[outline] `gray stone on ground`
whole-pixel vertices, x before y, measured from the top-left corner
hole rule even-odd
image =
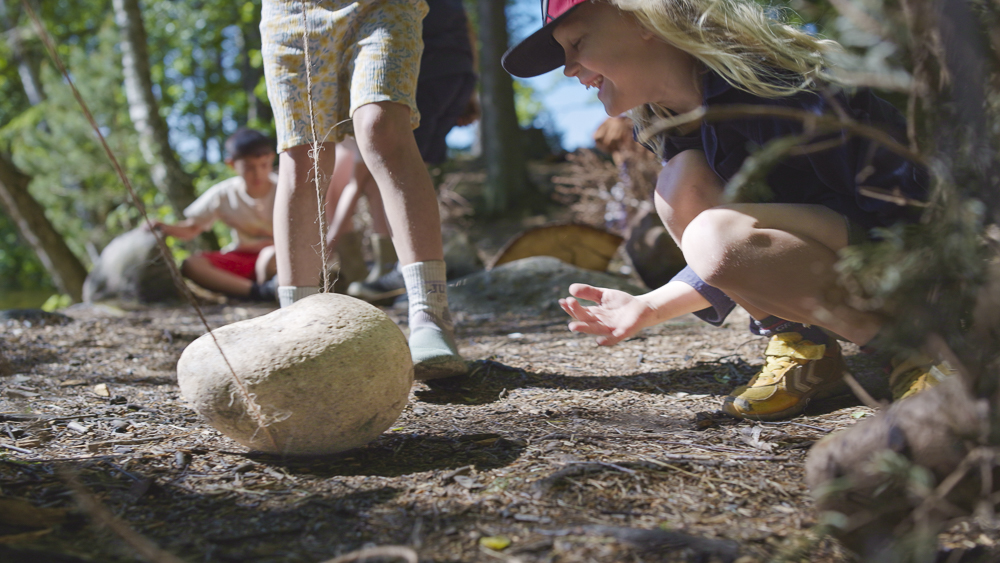
[[[443,233],[444,242],[443,246],[444,258],[446,262],[448,279],[456,279],[484,270],[484,265],[474,245],[469,238],[467,234],[456,229],[445,229]]]
[[[512,313],[521,314],[563,314],[557,300],[569,296],[568,288],[573,283],[582,283],[601,287],[621,290],[634,295],[647,292],[621,276],[579,268],[552,257],[537,256],[506,263],[491,270],[476,273],[448,283],[450,310],[469,315]]]
[[[238,384],[210,334],[203,335],[186,348],[178,363],[178,382],[184,398],[219,431],[251,449],[286,455],[316,455],[333,453],[367,444],[391,426],[405,407],[413,379],[413,365],[405,336],[383,311],[358,299],[338,294],[327,293],[314,295],[264,316],[223,326],[212,332],[233,370],[261,410],[266,423],[263,429],[248,408]]]
[[[173,281],[169,267],[162,257],[154,234],[142,228],[138,228],[117,237],[104,249],[84,283],[83,296],[85,302],[112,300],[123,302],[158,303],[177,301],[179,293]]]

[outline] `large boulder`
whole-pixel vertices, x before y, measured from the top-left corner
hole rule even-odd
[[[199,338],[186,348],[178,363],[178,380],[183,397],[219,431],[251,449],[287,455],[313,455],[334,453],[366,444],[388,429],[405,407],[413,379],[412,359],[403,333],[381,309],[345,295],[327,293],[314,295],[264,316],[227,325]],[[252,397],[256,405],[248,407],[247,397]]]
[[[145,229],[139,228],[117,237],[104,249],[85,281],[83,291],[84,302],[90,302],[111,300],[123,302],[156,303],[169,302],[179,299],[180,295],[175,285],[168,265],[161,254],[154,234]]]

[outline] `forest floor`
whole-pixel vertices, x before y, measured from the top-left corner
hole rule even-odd
[[[71,322],[8,321],[0,326],[0,348],[12,364],[13,374],[0,378],[0,562],[169,561],[165,555],[144,555],[121,537],[123,525],[186,562],[320,562],[367,547],[397,545],[414,550],[424,562],[456,562],[801,561],[831,562],[851,560],[836,542],[817,533],[818,517],[803,479],[803,463],[813,442],[874,414],[851,395],[812,404],[805,414],[780,424],[738,421],[719,414],[722,397],[760,368],[765,340],[746,331],[746,315],[735,314],[719,329],[688,316],[648,330],[614,348],[598,347],[590,337],[569,333],[562,313],[475,315],[455,314],[462,353],[476,363],[469,377],[414,385],[408,405],[392,428],[367,446],[327,458],[291,459],[251,452],[219,433],[187,406],[176,383],[176,362],[184,348],[206,331],[191,307],[147,307],[126,311],[104,306],[83,306],[70,311]],[[942,549],[981,547],[994,553],[998,535],[965,521],[941,536]],[[212,327],[267,314],[272,307],[234,302],[202,305]],[[852,372],[880,397],[881,367],[849,345],[844,349]],[[521,226],[514,222],[501,228],[489,225],[474,239],[494,249]],[[405,330],[406,316],[390,306],[386,311]],[[119,525],[117,533],[97,521]]]
[[[749,334],[739,319],[718,330],[687,317],[658,327],[613,348],[596,347],[589,338],[569,333],[560,317],[501,317],[458,324],[463,353],[477,362],[470,377],[414,386],[405,412],[391,429],[367,446],[335,456],[301,460],[254,454],[223,436],[186,406],[176,384],[175,363],[185,346],[205,331],[188,308],[150,308],[126,313],[97,307],[77,311],[72,322],[62,325],[10,322],[0,332],[16,375],[0,378],[0,486],[4,498],[21,497],[37,508],[70,509],[62,523],[58,511],[34,526],[0,525],[0,561],[133,561],[136,553],[113,533],[92,524],[93,512],[77,510],[68,478],[137,532],[187,561],[322,561],[366,546],[407,545],[425,561],[656,561],[738,553],[746,561],[848,561],[838,544],[813,534],[817,518],[803,480],[803,461],[812,442],[873,414],[851,397],[813,405],[806,414],[784,423],[764,424],[727,419],[717,413],[722,396],[752,375],[765,342]],[[946,547],[992,546],[997,537],[971,523],[958,524],[942,540]],[[208,321],[215,326],[264,314],[269,308],[238,304],[207,306]],[[677,541],[665,547],[661,538],[621,542],[623,527],[684,533],[721,542]],[[878,370],[849,350],[849,364],[858,375]]]

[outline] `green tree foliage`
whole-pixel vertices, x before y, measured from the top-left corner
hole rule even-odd
[[[149,0],[141,4],[149,38],[150,65],[161,110],[171,129],[171,142],[200,191],[232,173],[220,161],[223,140],[238,127],[246,125],[274,133],[263,80],[259,38],[260,0],[242,2]],[[0,41],[0,148],[11,153],[17,166],[34,178],[30,189],[77,255],[86,262],[115,236],[136,226],[140,216],[98,145],[69,90],[46,56],[33,27],[17,1],[7,0],[8,20],[20,29],[27,57],[40,69],[47,100],[33,107],[28,103],[9,44]],[[122,86],[121,57],[117,47],[120,35],[114,23],[110,1],[80,2],[60,0],[41,3],[39,11],[76,83],[148,209],[159,218],[174,219],[164,199],[151,185],[148,166],[139,152],[136,134],[130,121]],[[0,286],[15,287],[46,282],[36,276],[43,269],[17,237],[8,220],[0,222],[0,237],[4,242],[0,263]]]

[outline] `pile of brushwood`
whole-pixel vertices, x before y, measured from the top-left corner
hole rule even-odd
[[[885,232],[883,240],[847,256],[840,265],[856,306],[885,312],[895,343],[921,347],[948,360],[960,375],[910,401],[903,401],[815,446],[807,463],[807,478],[831,532],[867,560],[925,560],[940,530],[952,519],[972,517],[995,526],[995,507],[1000,497],[1000,310],[1000,67],[1000,6],[994,2],[904,0],[896,5],[884,5],[877,21],[858,11],[844,13],[861,29],[878,35],[904,52],[909,73],[909,151],[930,169],[934,195],[919,227]],[[910,206],[899,193],[872,194]]]

